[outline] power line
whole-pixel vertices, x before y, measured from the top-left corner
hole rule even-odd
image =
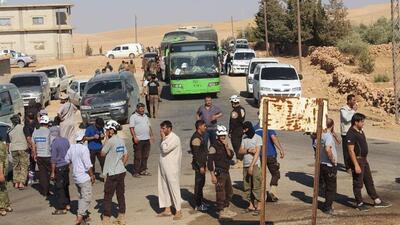
[[[393,71],[394,94],[395,111],[396,123],[400,125],[400,58],[399,54],[400,48],[400,0],[391,0],[391,14],[393,34],[392,41],[392,49]]]

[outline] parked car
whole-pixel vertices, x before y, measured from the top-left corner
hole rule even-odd
[[[45,67],[35,70],[35,72],[44,72],[47,76],[49,80],[50,84],[50,88],[51,96],[52,99],[58,99],[61,92],[66,92],[70,83],[72,82],[72,78],[73,76],[68,74],[68,72],[65,66],[63,65],[57,65],[53,66]]]
[[[254,71],[253,87],[254,103],[258,104],[262,96],[268,96],[275,97],[273,96],[286,97],[301,97],[302,90],[301,86],[301,82],[302,76],[297,73],[295,69],[292,65],[277,63],[279,64],[261,64],[257,65]]]
[[[129,44],[125,44],[116,46],[111,50],[106,53],[106,57],[109,58],[113,59],[116,58],[128,58],[128,57],[132,59],[142,54],[143,54],[143,47],[141,44],[137,43],[127,43]]]
[[[243,74],[245,74],[250,62],[250,60],[256,57],[255,51],[251,49],[237,49],[234,53],[232,61],[232,66],[230,71],[230,75]]]
[[[84,89],[89,79],[83,79],[79,80],[76,80],[72,81],[68,88],[67,93],[69,97],[71,104],[72,102],[75,106],[80,107],[80,103],[83,95]]]
[[[44,72],[31,72],[29,73],[22,73],[13,75],[10,82],[16,85],[23,99],[24,105],[25,107],[28,106],[30,101],[33,100],[37,103],[41,103],[42,106],[45,106],[49,104],[51,99],[50,94],[50,87],[49,80]]]
[[[86,85],[82,98],[80,107],[83,124],[87,125],[89,123],[94,122],[95,119],[100,117],[106,120],[112,119],[120,122],[125,123],[129,120],[129,116],[135,111],[137,103],[139,102],[139,87],[131,72],[125,71],[118,73],[107,73],[91,78]]]
[[[257,65],[262,64],[274,63],[275,64],[279,63],[279,61],[277,59],[273,58],[254,58],[250,60],[250,61],[248,69],[246,69],[246,75],[247,73],[246,80],[247,93],[252,97],[253,91],[253,83],[254,71]]]
[[[248,41],[249,40],[245,39],[241,38],[243,39],[236,39],[236,44],[244,44],[248,45]]]
[[[5,49],[7,50],[1,50],[0,52],[0,56],[4,56],[10,59],[10,65],[16,65],[21,68],[25,67],[29,67],[30,64],[36,62],[36,57],[34,56],[30,56],[26,54],[14,51],[15,50],[11,50]]]
[[[237,43],[235,46],[236,51],[238,49],[249,49],[250,48],[248,44],[241,43]]]
[[[17,87],[13,84],[0,84],[0,122],[6,123],[7,124],[11,124],[10,118],[14,115],[16,114],[20,114],[22,119],[24,116],[24,107],[23,100]]]

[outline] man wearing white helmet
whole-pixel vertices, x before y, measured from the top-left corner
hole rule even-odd
[[[181,68],[178,68],[176,69],[174,74],[177,75],[181,75],[186,73],[188,69],[188,64],[186,63],[182,63]]]
[[[228,131],[225,126],[218,125],[216,130],[217,140],[216,142],[212,143],[209,149],[209,152],[207,164],[208,170],[210,171],[212,183],[216,185],[216,195],[217,209],[219,212],[219,219],[230,219],[238,214],[229,210],[229,203],[232,197],[233,193],[232,184],[229,171],[230,166],[230,162],[233,158],[234,154],[233,150],[229,147],[227,140]]]
[[[78,208],[77,213],[76,224],[81,224],[85,221],[89,221],[88,214],[88,210],[91,203],[92,195],[92,185],[95,181],[95,177],[93,171],[93,166],[90,159],[90,154],[89,149],[84,144],[83,146],[85,133],[80,131],[76,136],[75,140],[76,140],[75,144],[71,144],[65,157],[66,162],[72,165],[73,179],[78,189],[79,195]]]
[[[51,164],[50,131],[48,127],[49,121],[49,116],[43,116],[39,119],[40,127],[33,132],[32,137],[32,155],[34,159],[37,163],[39,170],[39,183],[41,188],[40,193],[44,196],[54,195],[49,189],[50,183]]]
[[[236,95],[234,95],[230,97],[230,101],[233,109],[230,116],[229,127],[229,135],[231,139],[232,146],[236,156],[236,158],[242,160],[242,155],[238,154],[241,144],[243,133],[243,124],[245,120],[245,116],[246,114],[245,110],[240,104],[240,98]]]
[[[125,200],[125,185],[124,181],[126,173],[126,169],[125,167],[128,161],[128,154],[127,149],[123,140],[117,136],[117,130],[120,125],[115,120],[110,120],[105,124],[106,134],[107,140],[102,150],[101,154],[105,159],[103,174],[106,178],[104,189],[103,216],[103,225],[107,225],[110,224],[110,218],[112,214],[112,199],[115,192],[117,196],[119,214],[116,223],[123,225],[126,223],[125,218],[126,207]]]

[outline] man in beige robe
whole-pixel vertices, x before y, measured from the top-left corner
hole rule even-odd
[[[69,102],[69,98],[67,94],[61,93],[60,95],[61,105],[58,111],[58,117],[59,117],[61,121],[60,126],[60,133],[61,137],[63,137],[69,140],[70,144],[74,144],[75,142],[76,129],[75,125],[75,121],[74,117],[77,110],[76,106]]]
[[[176,134],[172,132],[172,123],[169,121],[165,121],[161,123],[161,129],[160,133],[161,137],[161,144],[160,148],[161,150],[158,173],[158,182],[159,204],[160,208],[164,208],[163,212],[158,215],[161,217],[172,216],[172,212],[171,207],[174,207],[176,209],[176,213],[173,218],[173,220],[178,220],[182,219],[181,206],[180,179],[182,151],[180,138]]]

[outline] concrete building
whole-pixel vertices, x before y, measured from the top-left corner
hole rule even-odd
[[[10,49],[39,57],[64,58],[73,57],[72,35],[71,12],[72,4],[37,4],[33,5],[0,5],[0,49]]]

